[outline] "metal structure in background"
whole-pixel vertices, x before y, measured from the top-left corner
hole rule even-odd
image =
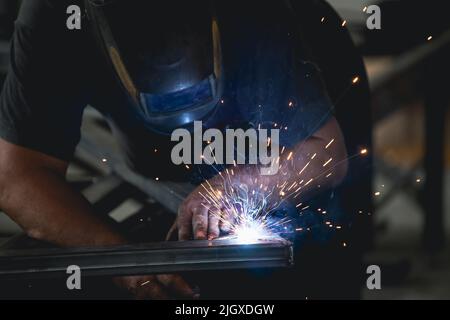
[[[273,268],[290,267],[293,263],[293,250],[291,242],[281,240],[259,241],[247,244],[242,243],[237,240],[228,240],[169,242],[130,246],[103,248],[75,249],[43,249],[4,251],[0,252],[0,279],[11,279],[29,277],[33,278],[66,276],[67,267],[73,265],[79,266],[85,276],[107,276],[175,273],[193,271],[257,268]]]
[[[415,197],[423,208],[424,214],[423,243],[429,253],[434,253],[443,249],[445,245],[445,232],[443,188],[444,159],[445,116],[450,100],[446,81],[450,73],[450,63],[448,59],[450,55],[450,30],[431,41],[397,57],[387,70],[379,77],[371,80],[374,114],[375,122],[379,122],[396,110],[414,100],[423,100],[425,105],[425,141],[426,149],[423,163],[419,163],[413,168],[407,172],[400,172],[377,159],[377,165],[380,171],[385,173],[395,181],[394,185],[378,203],[377,208],[385,203],[397,192],[408,186],[414,185],[418,170],[423,166],[426,178],[425,187]]]

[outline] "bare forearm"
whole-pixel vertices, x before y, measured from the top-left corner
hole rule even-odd
[[[59,172],[54,172],[43,169],[35,169],[23,176],[19,174],[14,176],[15,183],[7,188],[0,186],[3,195],[0,199],[0,206],[33,237],[50,242],[63,247],[96,246],[103,246],[123,244],[125,240],[94,215],[90,204],[77,192],[71,189]],[[188,284],[179,276],[162,275],[157,277],[151,276],[134,276],[114,278],[114,283],[130,293],[137,298],[142,299],[150,298],[167,299],[169,293],[177,297],[192,298],[194,294]]]
[[[311,138],[306,141],[298,145],[293,150],[289,150],[283,153],[281,178],[277,185],[285,184],[284,193],[289,194],[296,190],[299,195],[298,198],[302,200],[306,200],[319,192],[339,185],[345,177],[347,170],[347,158],[345,150],[336,150],[330,147],[325,148],[330,141],[326,141],[316,138]]]
[[[297,200],[305,201],[322,190],[334,187],[342,182],[347,173],[348,166],[347,157],[347,153],[343,136],[335,119],[332,119],[311,137],[299,143],[291,149],[283,149],[278,160],[279,169],[276,175],[261,175],[259,170],[254,166],[243,166],[236,169],[238,178],[242,182],[272,191],[273,201],[275,202],[282,198],[296,196]]]
[[[72,189],[59,174],[46,169],[37,169],[23,172],[16,172],[10,180],[8,185],[3,188],[0,207],[28,233],[31,237],[50,242],[60,246],[70,247],[81,246],[88,246],[111,245],[124,243],[124,239],[113,231],[108,225],[95,216],[90,204],[77,192]]]

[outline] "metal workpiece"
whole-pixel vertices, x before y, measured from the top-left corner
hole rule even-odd
[[[147,274],[159,274],[195,271],[237,269],[262,268],[285,268],[293,265],[293,250],[292,243],[282,239],[260,240],[249,243],[244,243],[236,239],[220,239],[211,241],[181,241],[98,248],[70,249],[0,250],[0,278],[6,279],[27,278],[41,278],[67,276],[67,267],[74,265],[80,267],[82,276],[117,276]]]

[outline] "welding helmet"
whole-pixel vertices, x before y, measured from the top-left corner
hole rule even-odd
[[[88,19],[116,77],[129,99],[137,115],[142,118],[149,127],[160,133],[169,134],[176,128],[189,127],[195,121],[205,121],[214,113],[221,99],[223,88],[223,78],[219,30],[214,16],[211,2],[207,0],[186,1],[178,0],[151,1],[146,0],[85,0]]]

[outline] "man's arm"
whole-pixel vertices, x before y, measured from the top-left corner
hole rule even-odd
[[[280,185],[287,181],[286,185],[289,187],[292,183],[297,182],[299,186],[291,189],[295,190],[301,186],[299,200],[305,201],[312,197],[321,189],[327,189],[332,188],[338,185],[343,181],[347,174],[348,168],[347,152],[343,135],[339,125],[333,116],[327,123],[310,137],[304,141],[299,143],[291,150],[285,150],[280,158],[280,171],[277,175],[271,176],[261,176],[261,180],[268,186]]]
[[[242,166],[236,169],[233,177],[238,182],[257,187],[261,184],[267,186],[269,190],[285,183],[289,186],[296,182],[302,187],[300,196],[295,200],[302,202],[307,200],[319,191],[334,187],[342,182],[346,175],[348,168],[347,153],[343,136],[340,128],[335,118],[331,118],[326,124],[307,139],[299,143],[291,150],[285,150],[280,158],[280,171],[274,176],[261,176],[258,168],[254,166]],[[204,199],[198,193],[204,190],[200,186],[186,199],[180,207],[177,223],[179,239],[186,240],[191,238],[200,239],[212,239],[218,237],[220,233],[219,219],[203,205]],[[222,176],[216,176],[208,182],[215,189],[220,190],[224,189]],[[279,201],[281,195],[276,192],[269,201]],[[328,171],[332,167],[332,174],[328,176]]]
[[[79,246],[92,246],[124,244],[125,240],[105,223],[95,216],[89,203],[83,198],[81,194],[73,190],[65,181],[65,174],[68,166],[66,162],[31,150],[14,145],[0,139],[0,207],[15,221],[19,224],[30,237],[50,242],[60,246],[72,247]]]
[[[104,246],[125,244],[126,240],[100,219],[96,217],[90,204],[81,194],[71,188],[65,180],[65,175],[67,168],[67,163],[44,154],[11,144],[0,138],[0,208],[19,224],[30,237],[49,242],[64,247],[91,246]],[[117,277],[114,281],[121,287],[127,290],[137,298],[168,298],[169,294],[184,297],[193,297],[193,293],[189,286],[179,276],[165,275],[155,276]]]

